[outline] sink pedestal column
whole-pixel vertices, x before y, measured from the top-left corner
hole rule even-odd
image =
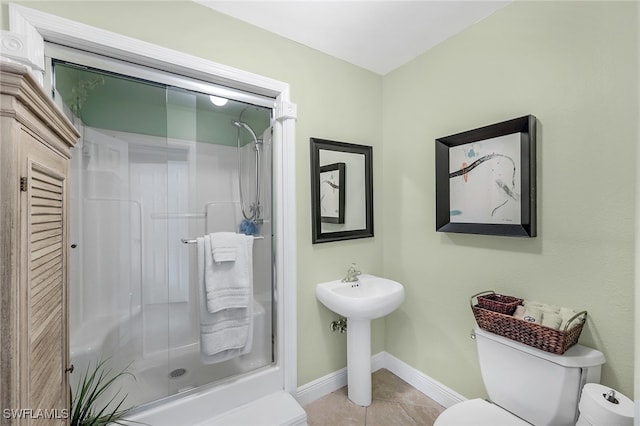
[[[371,403],[372,384],[371,383],[371,321],[367,319],[356,319],[348,318],[347,325],[347,372],[348,398],[354,403],[361,406],[369,406]]]

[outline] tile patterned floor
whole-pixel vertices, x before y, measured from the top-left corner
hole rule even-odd
[[[304,407],[307,413],[309,426],[405,426],[413,425],[432,426],[437,416],[445,409],[443,407],[387,370],[381,369],[372,374],[372,404],[368,407],[361,407],[348,400],[346,386],[324,397],[309,404]]]

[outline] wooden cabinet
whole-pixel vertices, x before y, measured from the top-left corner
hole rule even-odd
[[[23,66],[0,62],[0,265],[0,424],[65,424],[65,410],[69,409],[68,363],[67,264],[68,236],[68,181],[70,150],[79,136],[74,127],[44,92]]]

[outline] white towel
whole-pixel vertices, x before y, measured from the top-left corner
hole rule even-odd
[[[251,299],[252,279],[252,272],[253,264],[252,259],[253,237],[230,232],[219,232],[205,236],[205,279],[207,306],[209,312],[214,313],[224,309],[249,307]],[[213,252],[222,249],[228,252],[230,248],[235,250],[235,262],[215,262]]]
[[[524,300],[523,303],[526,309],[526,313],[521,311],[522,316],[519,318],[544,325],[548,327],[560,330],[564,330],[566,323],[577,313],[571,308],[545,304],[540,302]],[[574,326],[580,322],[576,321],[571,325]]]
[[[246,347],[250,323],[246,308],[241,310],[245,312],[232,312],[240,310],[233,309],[231,310],[224,310],[212,315],[217,318],[213,324],[201,324],[201,349],[204,355],[214,355],[221,354],[228,355],[235,354],[240,355]]]
[[[553,313],[549,312],[545,312],[542,317],[541,324],[541,325],[554,329],[558,330],[559,329],[562,322],[562,318],[560,315]]]
[[[513,315],[513,317],[517,318],[522,320],[525,314],[526,310],[526,308],[522,305],[518,305]]]
[[[542,311],[539,309],[531,305],[527,305],[522,319],[525,321],[531,322],[535,323],[540,324],[542,317]]]
[[[212,249],[212,253],[214,262],[218,263],[223,262],[228,262],[235,261],[237,256],[237,252],[236,247],[216,247]]]
[[[533,308],[538,309],[544,313],[558,313],[560,309],[558,306],[543,303],[534,301],[529,301],[525,300],[524,302],[523,300],[523,305],[528,308],[530,307]]]
[[[205,283],[207,264],[206,257],[212,258],[212,252],[205,247],[205,238],[200,236],[197,240],[198,260],[198,283],[200,330],[200,343],[201,359],[204,364],[211,364],[221,362],[251,352],[253,339],[253,303],[251,295],[252,291],[252,270],[249,276],[250,289],[248,306],[239,308],[222,309],[214,313],[209,312],[207,300],[207,293]]]
[[[559,328],[560,330],[564,330],[565,326],[567,325],[568,321],[576,315],[576,313],[572,308],[562,307],[560,310],[560,315],[562,319],[562,320],[561,324]],[[579,321],[574,321],[571,328],[576,325],[579,324]]]

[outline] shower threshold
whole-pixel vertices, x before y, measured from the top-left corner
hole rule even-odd
[[[307,425],[307,419],[306,412],[290,394],[283,391],[280,391],[266,396],[216,417],[206,422],[195,426],[219,426],[242,425],[255,424],[257,423],[267,425],[297,426]]]

